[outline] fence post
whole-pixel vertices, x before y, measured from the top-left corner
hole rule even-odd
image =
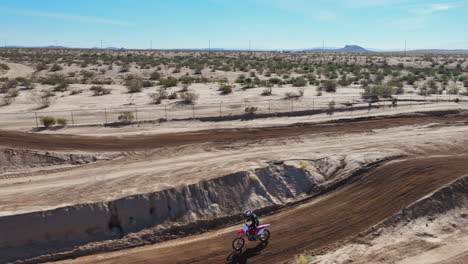
[[[271,101],[269,98],[268,103],[268,112],[271,113]]]
[[[222,114],[222,102],[220,102],[219,105],[219,115],[221,118]]]
[[[137,122],[138,120],[138,110],[139,109],[135,108],[135,116]]]
[[[37,114],[37,112],[35,112],[35,117],[36,125],[37,129],[39,126]]]
[[[71,111],[71,117],[72,125],[74,125],[74,118],[73,111]]]
[[[107,110],[105,107],[104,111],[105,109],[105,123],[106,125],[108,121],[107,116]]]

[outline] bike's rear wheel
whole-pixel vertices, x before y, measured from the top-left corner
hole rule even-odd
[[[270,237],[270,231],[267,229],[266,229],[259,235],[258,236],[259,240],[263,242],[267,241]]]
[[[241,237],[237,237],[239,238],[235,238],[232,243],[232,246],[234,250],[241,250],[245,244],[245,240]]]

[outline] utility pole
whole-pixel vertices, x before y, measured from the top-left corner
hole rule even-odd
[[[150,50],[152,50],[152,40],[150,40]]]
[[[322,50],[324,53],[325,49],[325,42],[323,39],[322,44]]]
[[[249,53],[251,50],[251,40],[249,40]]]
[[[101,39],[100,43],[100,47],[102,50],[103,46],[103,41]]]
[[[404,53],[405,58],[407,54],[407,42],[405,39],[405,44]]]

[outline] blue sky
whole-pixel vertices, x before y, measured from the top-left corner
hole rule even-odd
[[[155,48],[207,48],[210,40],[213,48],[249,48],[249,40],[253,49],[302,49],[322,46],[322,40],[328,47],[340,47],[350,43],[370,48],[399,50],[403,49],[406,40],[409,49],[430,48],[468,49],[468,1],[452,0],[301,0],[122,0],[0,0],[0,45],[59,45],[81,47],[99,47],[102,39],[104,48],[108,46],[131,48]]]

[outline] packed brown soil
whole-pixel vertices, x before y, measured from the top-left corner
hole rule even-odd
[[[262,223],[271,223],[272,236],[268,244],[247,244],[247,248],[241,253],[233,253],[230,249],[230,243],[234,236],[232,228],[202,235],[136,249],[113,253],[86,257],[65,263],[223,263],[228,256],[234,259],[229,263],[281,263],[289,260],[298,253],[307,250],[314,252],[319,252],[328,246],[360,232],[386,219],[426,195],[455,180],[468,174],[468,155],[454,155],[411,159],[390,163],[365,174],[358,180],[320,199],[262,219]]]
[[[326,133],[355,133],[369,131],[375,129],[386,129],[394,127],[409,125],[425,125],[433,123],[458,122],[468,122],[468,116],[455,114],[451,112],[444,113],[433,113],[414,115],[401,115],[386,117],[376,117],[360,118],[344,121],[336,121],[321,123],[305,123],[279,127],[252,128],[207,130],[196,132],[177,133],[153,135],[144,135],[120,137],[110,136],[94,137],[67,135],[50,135],[26,133],[22,132],[0,130],[0,146],[20,148],[54,150],[112,151],[144,150],[171,146],[211,142],[229,142],[241,140],[257,140],[265,138],[283,137],[299,135]]]

